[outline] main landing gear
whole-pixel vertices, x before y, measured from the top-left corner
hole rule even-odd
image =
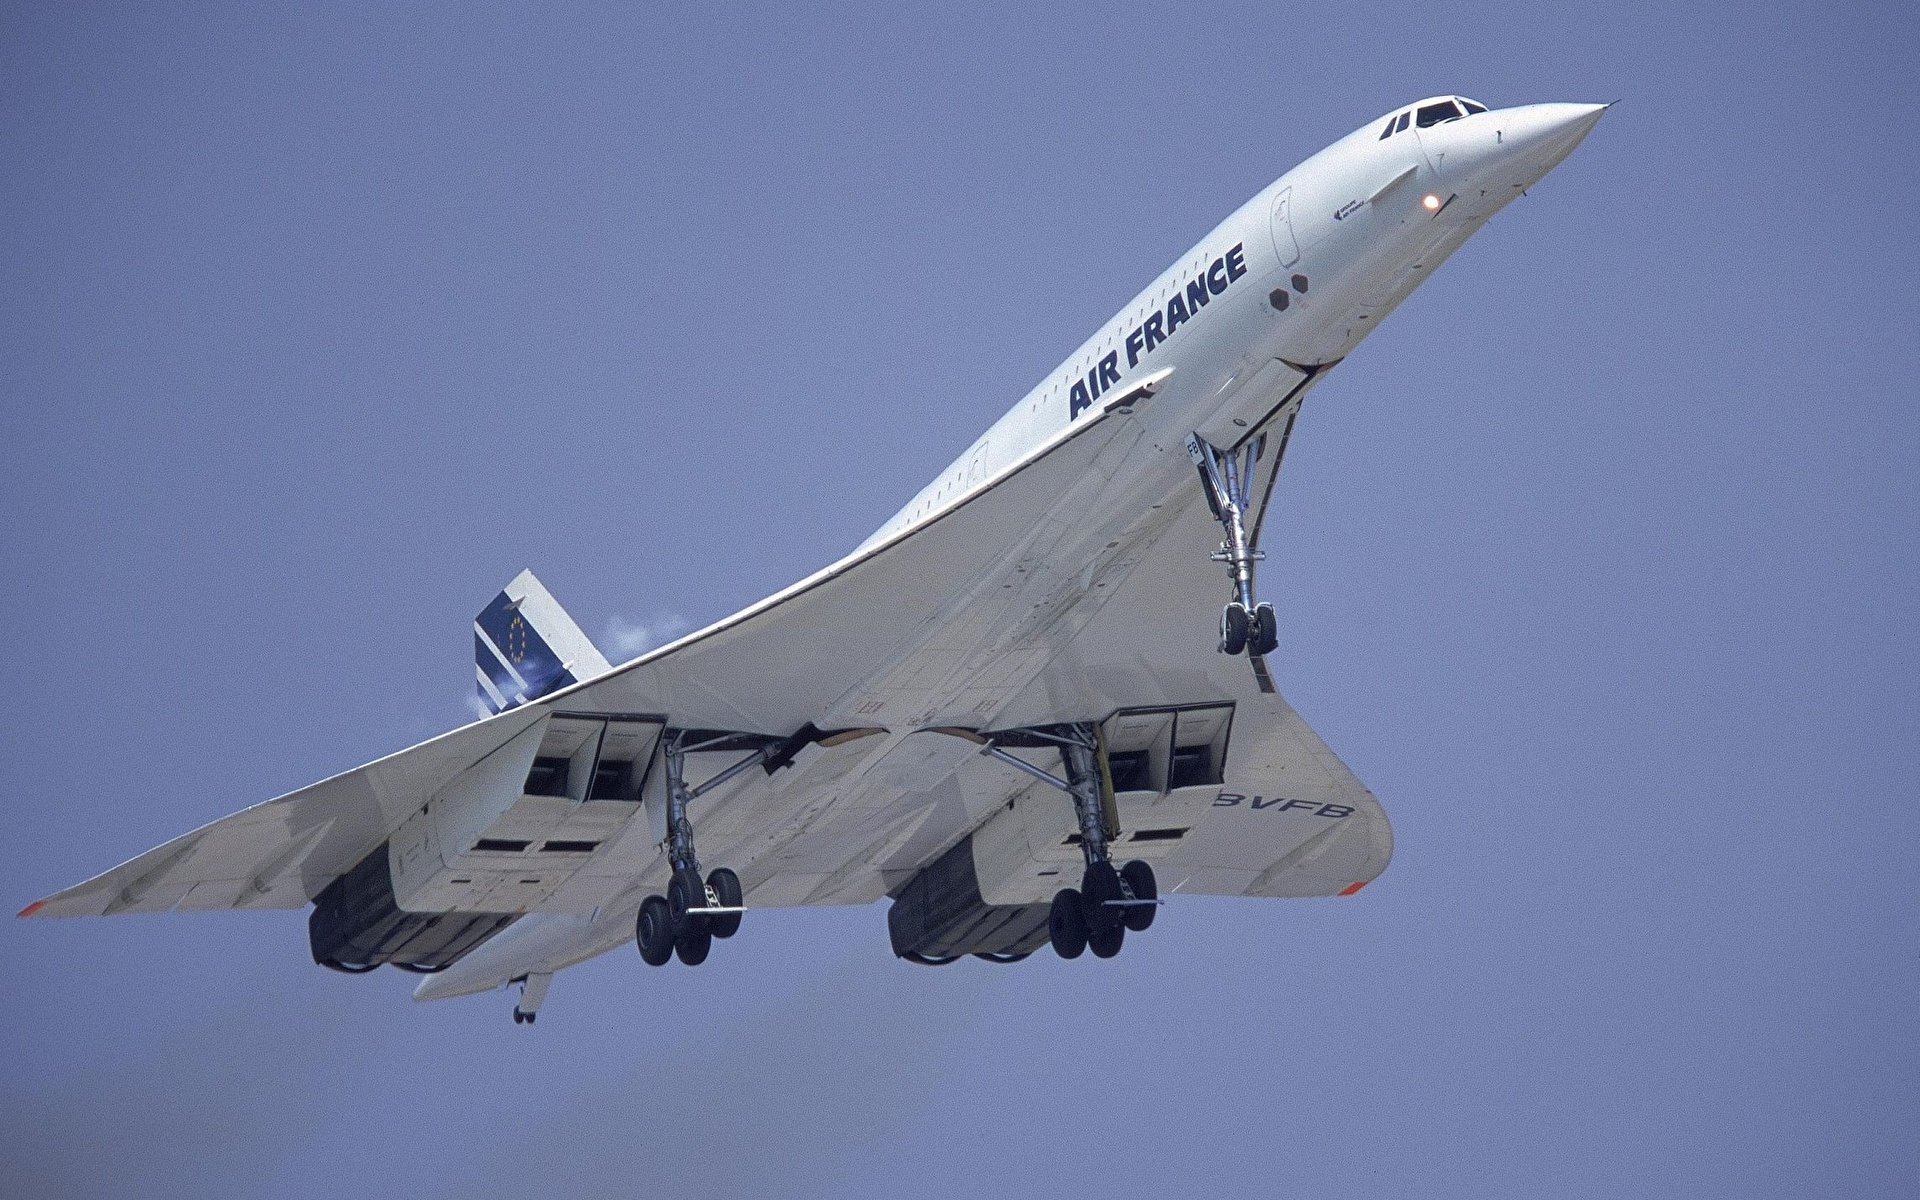
[[[726,939],[738,932],[744,911],[743,890],[736,872],[718,867],[702,878],[687,808],[690,801],[752,767],[763,763],[778,749],[778,743],[764,745],[694,789],[687,786],[684,779],[685,755],[731,739],[725,737],[688,745],[685,731],[670,731],[664,749],[667,791],[666,848],[673,871],[665,895],[649,895],[642,903],[636,921],[636,940],[642,960],[656,967],[677,956],[684,965],[695,966],[707,960],[714,938]]]
[[[1030,736],[1058,746],[1068,775],[1064,781],[990,744],[985,752],[1069,794],[1074,804],[1085,865],[1080,889],[1062,888],[1053,898],[1049,915],[1049,941],[1061,958],[1074,959],[1090,948],[1099,959],[1118,955],[1128,930],[1143,932],[1152,925],[1159,902],[1156,880],[1150,864],[1135,859],[1116,869],[1110,858],[1109,843],[1119,833],[1117,809],[1103,759],[1097,725],[1084,723],[1023,731]]]
[[[1219,652],[1235,656],[1244,653],[1257,660],[1277,648],[1277,621],[1271,604],[1254,602],[1254,568],[1266,555],[1254,547],[1245,523],[1251,485],[1267,439],[1263,432],[1240,447],[1224,451],[1192,433],[1187,440],[1188,453],[1200,472],[1209,507],[1226,534],[1220,548],[1211,554],[1213,560],[1227,564],[1236,595],[1224,608],[1220,622]]]

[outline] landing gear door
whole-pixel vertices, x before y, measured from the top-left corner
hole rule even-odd
[[[1275,196],[1271,211],[1271,225],[1273,242],[1280,264],[1284,268],[1293,266],[1300,259],[1300,251],[1291,222],[1291,188],[1284,188]]]
[[[664,734],[656,739],[647,763],[640,791],[640,798],[647,824],[648,835],[654,845],[658,846],[667,840],[667,773],[664,761],[665,738]]]

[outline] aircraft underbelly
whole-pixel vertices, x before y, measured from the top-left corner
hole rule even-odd
[[[816,718],[823,728],[887,724],[893,733],[835,748],[810,748],[789,771],[764,779],[757,773],[700,803],[702,846],[740,872],[753,904],[870,903],[910,871],[1037,785],[1002,768],[985,773],[959,770],[977,748],[944,736],[915,733],[930,727],[994,728],[1105,716],[1116,709],[1152,704],[1260,702],[1263,697],[1245,660],[1213,653],[1213,617],[1226,585],[1223,571],[1206,558],[1218,538],[1183,450],[1169,438],[1138,428],[1114,439],[1065,497],[1023,533],[970,586],[958,589],[893,658],[844,692]],[[1274,436],[1296,408],[1306,380],[1292,371],[1226,397],[1217,421],[1245,411],[1249,425],[1271,416]],[[663,884],[666,868],[656,855],[636,867],[635,897]],[[1279,464],[1275,448],[1257,481],[1261,497]]]
[[[697,802],[702,856],[739,872],[750,908],[870,903],[906,888],[929,863],[970,860],[970,897],[1019,925],[1080,869],[1069,804],[1049,788],[979,755],[977,745],[932,729],[986,729],[1104,718],[1120,710],[1212,705],[1237,716],[1220,776],[1209,783],[1120,794],[1124,854],[1153,861],[1167,891],[1278,895],[1321,895],[1383,870],[1391,839],[1377,803],[1278,696],[1260,687],[1246,659],[1214,653],[1214,618],[1228,581],[1207,555],[1220,541],[1183,443],[1192,429],[1219,445],[1265,432],[1271,444],[1254,478],[1256,528],[1301,401],[1318,377],[1256,350],[1220,383],[1198,371],[1063,448],[1079,460],[1044,487],[1022,479],[968,516],[970,537],[941,546],[923,535],[898,549],[920,561],[895,565],[903,574],[938,576],[918,608],[879,597],[866,620],[848,621],[844,612],[788,615],[789,636],[769,652],[730,654],[723,630],[686,671],[630,672],[572,694],[569,709],[673,713],[679,723],[778,731],[811,721],[821,728],[885,727],[886,736],[804,750],[791,766],[770,778],[755,770]],[[519,930],[459,969],[463,980],[505,970],[554,969],[628,942],[640,898],[666,888],[667,861],[647,839],[628,835],[594,878],[625,881],[612,896],[561,888]],[[752,682],[773,676],[812,679],[815,691],[786,695]],[[1225,347],[1195,343],[1188,360],[1214,361]]]

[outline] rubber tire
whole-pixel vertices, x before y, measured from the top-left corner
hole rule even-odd
[[[1049,918],[1049,940],[1056,953],[1063,959],[1076,959],[1086,950],[1088,933],[1080,895],[1077,890],[1069,888],[1057,892],[1052,902]]]
[[[1238,655],[1245,650],[1251,623],[1249,615],[1244,607],[1236,601],[1225,606],[1221,615],[1219,650],[1223,654]]]
[[[1271,604],[1261,603],[1256,608],[1251,624],[1249,636],[1249,647],[1254,654],[1263,656],[1273,652],[1278,646],[1277,618]]]
[[[666,900],[658,895],[650,895],[643,901],[636,919],[636,944],[643,961],[651,966],[663,966],[673,955],[673,940],[670,914]]]
[[[1150,864],[1140,860],[1133,860],[1122,866],[1120,873],[1136,900],[1158,900],[1157,882]],[[1157,905],[1135,905],[1123,909],[1123,922],[1126,928],[1135,932],[1143,932],[1151,926],[1157,914]]]
[[[681,962],[688,966],[697,966],[704,962],[710,953],[713,938],[710,930],[702,925],[685,929],[675,938],[673,946],[674,952]]]
[[[730,869],[722,867],[714,870],[707,876],[707,884],[715,895],[720,906],[727,907],[737,907],[743,904],[743,889],[737,874]],[[743,913],[718,914],[707,919],[712,936],[722,939],[729,938],[739,931]]]
[[[1089,937],[1089,948],[1096,958],[1109,959],[1120,953],[1126,933],[1126,925],[1116,921],[1110,929],[1095,931]]]
[[[1089,865],[1083,875],[1081,894],[1084,917],[1090,940],[1105,929],[1121,926],[1125,908],[1105,905],[1106,900],[1120,900],[1125,898],[1118,873],[1109,860]]]
[[[684,930],[695,927],[705,929],[708,925],[703,916],[687,913],[690,908],[704,907],[706,903],[705,889],[697,874],[691,871],[676,871],[667,889],[666,900],[669,910],[671,925],[676,940]]]

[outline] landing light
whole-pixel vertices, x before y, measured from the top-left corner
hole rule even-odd
[[[1441,207],[1442,201],[1437,195],[1429,193],[1423,197],[1422,202],[1423,207],[1431,212],[1435,212]]]

